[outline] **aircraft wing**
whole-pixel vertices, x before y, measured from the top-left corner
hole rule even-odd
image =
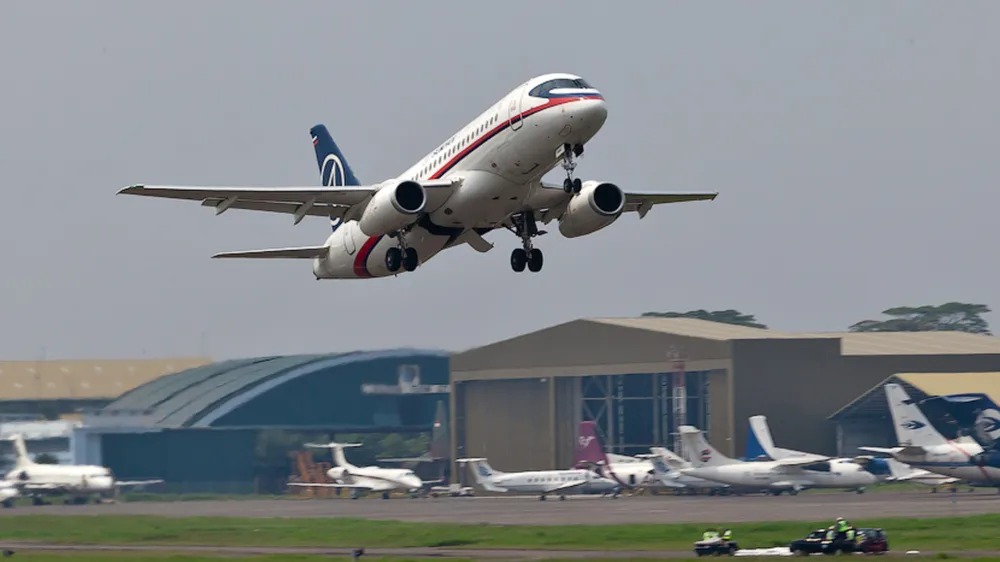
[[[796,457],[780,459],[773,461],[776,469],[799,467],[803,467],[820,463],[832,459],[832,457],[828,457],[816,456],[817,457],[796,458]]]
[[[244,258],[267,259],[312,259],[324,256],[329,250],[329,246],[309,246],[307,247],[298,247],[241,251],[221,252],[212,256],[213,259],[226,258]]]
[[[552,493],[581,486],[587,483],[587,480],[581,479],[564,483],[558,486],[551,487],[546,489],[544,493]]]
[[[198,201],[204,206],[214,207],[217,215],[229,209],[238,209],[289,214],[294,215],[296,225],[305,216],[343,217],[353,207],[366,205],[369,198],[379,189],[380,185],[325,187],[321,186],[272,187],[226,186],[177,186],[136,184],[122,189],[117,194],[122,194],[171,199]],[[442,180],[420,180],[421,186],[434,192],[438,188],[454,188],[455,180]],[[428,192],[428,198],[437,198],[435,194]]]
[[[623,212],[637,212],[642,219],[654,205],[698,201],[715,200],[719,192],[673,192],[643,193],[627,192]]]
[[[923,454],[927,451],[921,446],[914,446],[901,446],[889,448],[875,447],[865,447],[867,446],[858,447],[859,450],[887,454],[894,456],[899,455],[910,456]]]
[[[164,479],[152,479],[150,480],[124,481],[116,481],[114,485],[121,487],[127,487],[148,485],[164,483]]]
[[[371,490],[375,489],[371,486],[365,485],[351,485],[345,484],[323,483],[311,483],[291,482],[286,484],[289,486],[304,487],[314,487],[337,488],[354,489]]]

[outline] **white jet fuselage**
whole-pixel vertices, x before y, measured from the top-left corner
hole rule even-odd
[[[598,91],[588,87],[570,95],[546,94],[552,97],[537,97],[530,95],[532,88],[549,80],[571,76],[555,74],[535,78],[516,88],[437,148],[399,176],[398,180],[433,180],[453,178],[461,183],[443,199],[434,201],[434,193],[429,191],[425,209],[430,223],[419,224],[403,236],[406,246],[416,249],[422,264],[454,242],[459,229],[490,229],[499,227],[510,215],[527,207],[542,208],[557,202],[565,195],[561,191],[541,188],[540,179],[562,161],[556,150],[565,145],[583,145],[598,133],[608,117],[604,99]],[[329,251],[326,256],[314,259],[313,272],[317,279],[338,279],[383,277],[399,274],[389,270],[384,258],[389,249],[397,246],[396,239],[387,235],[369,236],[363,233],[357,220],[343,222],[328,238]]]
[[[892,456],[897,460],[915,468],[919,468],[933,473],[956,478],[973,484],[988,485],[992,486],[1000,484],[1000,468],[987,466],[978,466],[973,463],[973,458],[984,451],[979,444],[972,441],[953,441],[943,445],[923,446],[924,452],[920,453],[909,453],[905,450]]]
[[[718,466],[706,466],[681,470],[686,474],[735,486],[746,487],[758,487],[762,489],[846,488],[863,488],[877,483],[877,477],[859,465],[843,459],[828,462],[830,470],[813,470],[795,466],[782,466],[772,461],[736,463]]]
[[[46,488],[67,490],[76,493],[111,493],[115,487],[115,479],[107,468],[98,466],[73,465],[33,464],[9,471],[5,478],[8,482],[40,490]]]
[[[492,476],[491,484],[511,492],[532,493],[545,493],[555,487],[573,482],[584,480],[584,484],[579,487],[579,491],[600,492],[609,492],[618,488],[618,484],[611,480],[600,476],[588,470],[570,470],[530,471],[497,475]]]
[[[360,467],[353,467],[336,466],[327,471],[327,475],[338,484],[370,488],[371,492],[385,492],[398,489],[413,490],[421,489],[423,482],[412,470],[404,469],[391,469],[374,466]]]

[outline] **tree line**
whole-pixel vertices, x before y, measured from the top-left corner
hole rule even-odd
[[[958,331],[992,336],[987,322],[982,316],[992,311],[987,305],[957,302],[949,302],[940,305],[902,306],[885,309],[880,313],[887,318],[861,320],[848,327],[849,332],[912,332],[935,331]],[[723,323],[767,329],[766,325],[762,323],[752,314],[746,314],[733,309],[711,311],[701,309],[684,312],[646,312],[641,315],[647,317],[680,318],[692,318]]]

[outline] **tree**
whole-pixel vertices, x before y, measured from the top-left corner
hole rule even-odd
[[[987,305],[955,302],[950,302],[939,305],[927,305],[915,307],[904,306],[887,309],[881,313],[892,318],[884,320],[866,320],[856,323],[849,327],[850,332],[907,332],[930,331],[958,331],[988,335],[992,335],[982,315],[991,311]]]
[[[643,317],[682,318],[693,318],[716,322],[759,328],[766,329],[767,326],[758,322],[754,315],[750,314],[744,314],[736,310],[731,309],[714,311],[709,311],[702,309],[685,312],[647,312],[642,314]]]

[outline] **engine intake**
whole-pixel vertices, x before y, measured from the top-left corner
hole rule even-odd
[[[581,191],[571,199],[569,205],[559,221],[559,231],[568,239],[593,233],[612,224],[620,215],[624,207],[625,196],[622,190],[615,184],[608,182],[587,181],[583,183]]]
[[[420,183],[408,180],[402,181],[392,180],[385,183],[374,194],[368,204],[358,224],[362,232],[368,236],[379,236],[388,234],[399,230],[413,222],[415,216],[423,210],[426,204],[426,192]]]

